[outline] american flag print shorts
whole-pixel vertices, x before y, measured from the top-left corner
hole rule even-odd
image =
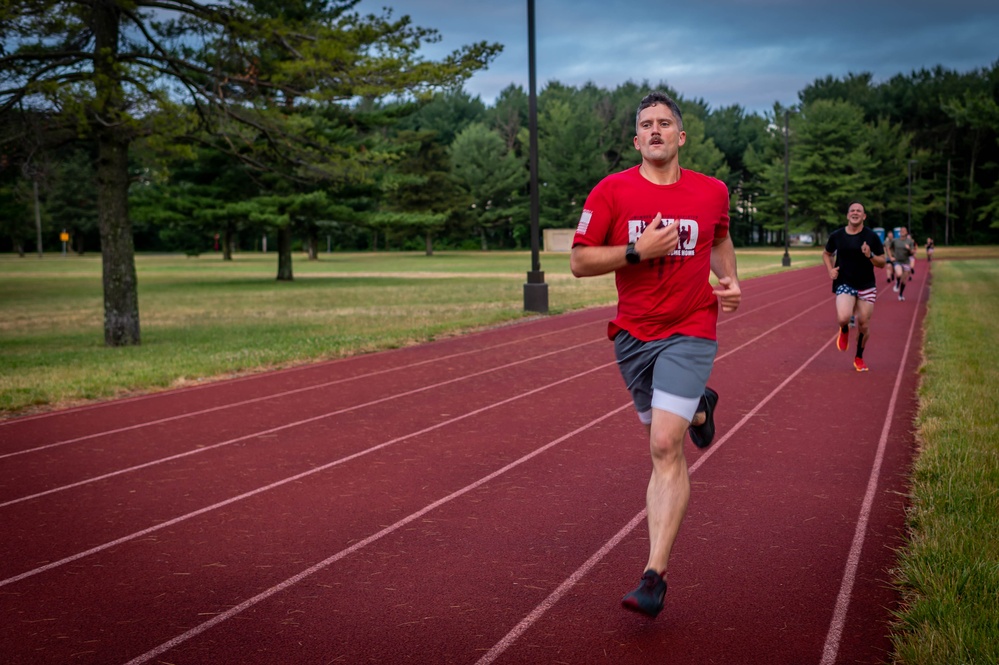
[[[845,284],[840,284],[835,291],[836,295],[849,295],[873,304],[876,300],[877,294],[877,288],[876,286],[865,289],[859,290]]]

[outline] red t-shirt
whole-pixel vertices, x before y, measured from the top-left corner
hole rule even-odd
[[[643,342],[679,334],[715,340],[718,311],[717,299],[709,282],[711,249],[716,238],[727,238],[729,222],[729,196],[727,187],[722,181],[684,168],[677,183],[670,185],[656,185],[644,179],[637,166],[609,176],[600,181],[588,196],[572,244],[585,246],[624,245],[636,241],[658,212],[662,214],[663,223],[675,222],[681,226],[677,249],[665,257],[643,261],[616,271],[616,284],[619,296],[617,314],[608,326],[608,337],[613,338],[622,328]]]

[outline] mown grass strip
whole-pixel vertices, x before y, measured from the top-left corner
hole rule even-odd
[[[927,318],[917,427],[919,452],[912,474],[911,502],[908,514],[910,541],[901,554],[895,579],[905,599],[893,633],[897,663],[916,665],[994,665],[999,662],[999,406],[997,385],[999,378],[999,260],[934,262],[932,292]]]

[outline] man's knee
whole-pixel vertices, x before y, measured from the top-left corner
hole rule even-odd
[[[655,422],[650,434],[650,448],[653,459],[662,463],[669,464],[683,458],[683,449],[684,437],[688,424],[686,420],[674,414],[670,414],[670,418],[660,419],[667,422]]]

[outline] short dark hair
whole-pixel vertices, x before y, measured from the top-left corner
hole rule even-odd
[[[683,122],[681,110],[677,104],[671,97],[660,91],[653,91],[648,94],[641,100],[636,113],[636,128],[638,123],[638,118],[641,112],[647,108],[658,104],[662,104],[669,107],[675,118],[681,131],[683,130]]]

